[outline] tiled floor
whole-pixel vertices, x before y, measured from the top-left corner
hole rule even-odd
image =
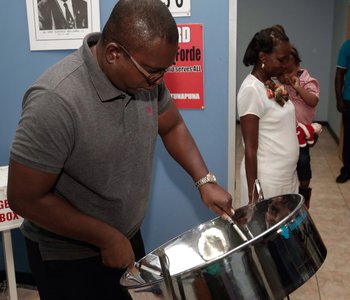
[[[316,145],[311,149],[313,178],[311,182],[311,187],[313,188],[310,208],[309,212],[328,250],[327,257],[324,263],[313,278],[312,278],[290,296],[290,300],[346,300],[350,299],[350,237],[348,233],[350,226],[350,181],[343,184],[338,184],[334,181],[342,165],[338,153],[338,146],[329,132],[325,127]],[[237,197],[239,200],[239,168],[243,151],[241,138],[240,127],[237,125],[237,150],[236,175]]]
[[[38,293],[34,288],[30,288],[18,287],[17,290],[17,296],[18,300],[40,300]],[[9,297],[8,290],[7,290],[0,292],[0,300],[16,300]]]
[[[335,178],[338,174],[341,164],[338,155],[338,147],[327,128],[324,128],[316,146],[311,150],[313,177],[311,185],[313,189],[313,193],[311,203],[310,214],[327,248],[328,252],[326,260],[315,276],[296,291],[290,295],[290,300],[346,300],[350,299],[350,237],[348,233],[350,226],[350,181],[343,184],[335,184]],[[29,289],[18,288],[18,300],[39,300],[37,292]],[[237,181],[236,186],[239,187],[239,167],[242,156],[242,145],[239,125],[237,128],[237,152],[236,156],[237,160]],[[0,300],[8,299],[5,292],[0,295]],[[237,188],[237,197],[239,200],[239,188]]]

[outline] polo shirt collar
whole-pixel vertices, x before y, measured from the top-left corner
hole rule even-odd
[[[111,101],[121,99],[129,98],[130,96],[124,92],[116,88],[110,81],[104,73],[98,64],[90,49],[89,45],[96,43],[100,37],[101,33],[90,33],[84,38],[82,47],[79,50],[84,61],[88,69],[89,74],[93,84],[102,102]]]

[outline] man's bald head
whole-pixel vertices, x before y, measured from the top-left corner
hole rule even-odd
[[[104,44],[111,42],[118,42],[124,45],[131,51],[136,51],[144,49],[155,40],[164,40],[170,44],[174,44],[178,42],[178,33],[176,23],[170,12],[164,3],[159,0],[120,0],[115,6],[102,32],[102,39]]]

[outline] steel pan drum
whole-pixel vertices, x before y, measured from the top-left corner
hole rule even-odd
[[[315,274],[326,258],[327,250],[305,206],[303,197],[298,194],[287,194],[268,199],[237,209],[233,219],[239,229],[235,228],[228,222],[219,218],[215,218],[192,229],[171,240],[153,251],[137,262],[134,269],[126,272],[120,282],[128,291],[134,300],[158,299],[196,299],[200,300],[215,299],[221,300],[230,299],[282,299],[299,287]]]

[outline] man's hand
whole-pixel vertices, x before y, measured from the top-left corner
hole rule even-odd
[[[202,186],[199,189],[201,196],[202,200],[209,209],[210,209],[222,218],[228,220],[234,213],[232,206],[232,196],[227,192],[223,188],[217,184],[213,183],[207,183]]]
[[[130,242],[124,235],[117,231],[113,234],[105,245],[100,246],[100,250],[103,264],[108,267],[120,269],[126,269],[134,265],[135,259],[134,253]]]

